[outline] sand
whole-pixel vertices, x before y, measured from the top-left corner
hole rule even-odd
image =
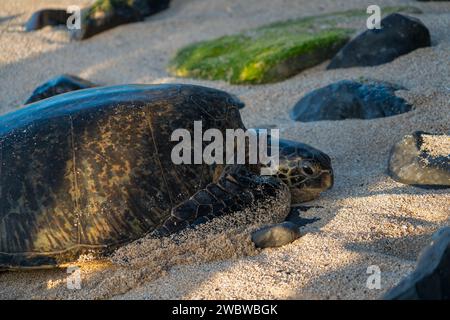
[[[36,9],[48,7],[63,7],[76,3],[85,4],[90,1],[65,0],[61,1],[2,0],[0,14],[0,114],[19,108],[37,85],[58,74],[72,73],[102,85],[129,83],[195,83],[223,89],[239,96],[247,104],[241,114],[247,127],[279,127],[283,137],[309,143],[330,155],[335,169],[335,186],[309,205],[318,206],[300,214],[305,218],[321,219],[300,229],[304,236],[283,248],[255,250],[249,241],[249,233],[260,225],[277,220],[281,202],[262,205],[249,212],[219,220],[179,239],[156,240],[146,239],[121,250],[109,261],[81,262],[82,290],[66,289],[66,270],[52,270],[0,273],[0,299],[73,298],[156,299],[376,299],[413,270],[417,256],[436,230],[450,223],[450,195],[448,190],[427,190],[396,183],[386,173],[390,148],[403,136],[419,130],[442,134],[450,131],[450,3],[424,3],[413,1],[378,1],[380,5],[412,4],[422,9],[424,14],[417,15],[431,31],[432,47],[419,49],[382,66],[325,71],[325,63],[280,83],[257,86],[233,86],[225,83],[172,78],[165,72],[165,66],[175,50],[194,41],[208,39],[279,20],[346,9],[367,7],[370,1],[342,0],[335,1],[277,0],[174,0],[172,8],[140,23],[122,26],[83,42],[70,42],[65,31],[48,28],[34,33],[24,33],[21,26]],[[396,93],[414,106],[413,111],[389,118],[366,120],[325,121],[314,123],[296,123],[289,120],[288,111],[304,94],[338,80],[359,78],[364,77],[396,83],[408,89]],[[381,289],[367,289],[367,267],[377,265],[381,271]]]
[[[447,156],[450,151],[450,138],[446,135],[423,135],[423,143],[420,149],[425,152],[431,156],[431,157],[436,158],[442,156]]]

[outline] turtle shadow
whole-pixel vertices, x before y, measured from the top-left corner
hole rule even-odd
[[[308,225],[316,222],[322,219],[319,217],[306,218],[302,217],[302,213],[307,212],[309,209],[314,208],[324,208],[320,206],[299,205],[301,206],[299,206],[291,207],[290,211],[288,215],[285,219],[285,221],[288,221],[293,223],[300,227],[304,227]]]
[[[285,220],[296,224],[300,228],[300,232],[303,236],[310,233],[315,234],[320,233],[323,228],[336,217],[342,206],[337,204],[334,202],[328,202],[322,203],[319,199],[314,201],[300,204],[296,204],[291,207],[290,211]]]

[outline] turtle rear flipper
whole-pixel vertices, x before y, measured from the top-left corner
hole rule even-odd
[[[166,219],[162,226],[155,230],[155,235],[160,236],[166,236],[175,232],[179,231],[188,227],[204,223],[216,217],[243,210],[252,206],[259,200],[277,196],[277,191],[283,191],[288,192],[287,188],[282,181],[275,177],[271,176],[259,176],[244,165],[235,165],[226,168],[217,182],[209,184],[203,189],[197,192],[187,200],[172,209],[170,217]]]

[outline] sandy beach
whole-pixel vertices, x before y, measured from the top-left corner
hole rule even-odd
[[[338,299],[377,299],[413,270],[419,253],[439,228],[450,224],[450,194],[448,189],[434,190],[417,188],[394,181],[387,174],[389,153],[393,145],[405,135],[420,130],[436,133],[450,133],[450,2],[376,1],[380,5],[411,5],[421,9],[423,14],[415,14],[430,30],[432,46],[416,50],[389,63],[374,67],[326,70],[327,62],[282,82],[257,86],[232,85],[219,81],[203,81],[170,77],[166,70],[167,63],[179,48],[196,41],[210,39],[276,21],[355,8],[365,9],[372,1],[348,0],[227,0],[173,0],[169,9],[138,23],[124,25],[81,42],[71,42],[64,28],[49,28],[29,33],[23,32],[23,25],[35,10],[46,8],[66,8],[69,4],[88,5],[88,0],[2,0],[0,6],[0,114],[21,108],[33,90],[48,79],[63,73],[73,74],[102,85],[133,83],[193,83],[225,90],[238,96],[247,106],[240,111],[246,127],[278,127],[282,137],[307,143],[325,152],[331,157],[335,175],[335,186],[307,205],[316,206],[301,214],[301,218],[321,218],[301,228],[303,237],[284,247],[264,250],[255,249],[250,240],[250,232],[262,225],[280,220],[280,215],[288,210],[282,200],[264,203],[249,211],[218,219],[196,230],[163,240],[144,239],[119,250],[107,261],[80,261],[83,288],[76,290],[66,289],[66,269],[5,272],[0,272],[0,299]],[[368,120],[325,121],[305,123],[289,120],[289,111],[300,98],[310,91],[343,79],[357,79],[361,77],[391,82],[407,88],[396,93],[413,106],[413,110],[397,116]],[[367,289],[367,268],[374,265],[381,269],[381,289]],[[364,28],[366,22],[361,20],[360,30]]]

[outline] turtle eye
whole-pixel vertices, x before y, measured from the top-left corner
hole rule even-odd
[[[315,170],[314,166],[313,166],[309,163],[304,162],[304,163],[301,164],[301,170],[303,174],[307,176],[311,176],[314,175],[316,170]]]

